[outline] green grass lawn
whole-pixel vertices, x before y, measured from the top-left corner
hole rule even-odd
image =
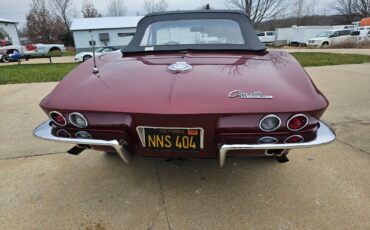
[[[75,56],[76,55],[75,51],[67,51],[62,54],[64,56]]]
[[[77,63],[71,63],[67,64],[33,64],[11,65],[6,65],[0,66],[0,84],[30,83],[33,82],[43,82],[60,81],[68,73],[79,64]],[[359,64],[363,63],[370,62],[370,56],[363,55],[345,54],[317,53],[311,53],[297,52],[292,54],[304,67],[315,66],[337,65],[346,64]]]
[[[24,83],[39,82],[43,82],[60,81],[68,73],[79,64],[77,63],[70,63],[66,64],[28,64],[14,65],[0,66],[0,84],[7,84]]]
[[[366,55],[346,54],[321,53],[317,53],[297,52],[293,52],[295,53],[291,53],[301,64],[301,65],[305,67],[320,66],[336,65],[349,64],[360,64],[370,62],[370,56]]]

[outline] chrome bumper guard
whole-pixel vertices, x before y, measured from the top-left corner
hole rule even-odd
[[[267,150],[282,149],[286,150],[289,149],[304,148],[308,148],[328,144],[334,141],[336,137],[335,133],[331,129],[328,125],[320,121],[319,122],[319,128],[317,131],[317,136],[315,140],[308,142],[299,143],[283,144],[244,144],[222,145],[219,151],[219,159],[220,167],[223,167],[225,163],[226,157],[228,151],[239,150]]]
[[[49,141],[60,142],[79,145],[98,146],[106,146],[114,148],[115,150],[123,160],[126,163],[130,163],[132,159],[132,154],[129,152],[127,150],[119,141],[115,140],[107,141],[103,140],[91,139],[69,138],[55,137],[57,136],[52,135],[52,126],[50,126],[50,120],[48,120],[39,125],[33,132],[34,136],[41,139]]]

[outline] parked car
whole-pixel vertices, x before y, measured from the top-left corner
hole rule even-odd
[[[51,55],[62,55],[66,50],[65,46],[61,44],[36,44],[32,45],[23,46],[19,45],[12,45],[0,47],[0,51],[3,55],[3,57],[0,61],[1,61],[5,62],[15,60],[11,58],[14,53],[18,54],[22,57],[28,58],[29,57],[37,57]]]
[[[10,61],[17,61],[22,57],[21,53],[19,53],[17,49],[11,50],[11,52],[8,50],[0,49],[0,62],[2,62],[6,63]]]
[[[93,57],[93,53],[92,51],[90,52],[81,52],[75,55],[75,61],[83,62]],[[99,56],[100,55],[111,52],[116,51],[117,51],[117,49],[113,47],[100,47],[102,48],[97,48],[95,51],[95,55]]]
[[[65,77],[48,96],[41,101],[40,106],[49,118],[34,130],[34,135],[44,140],[75,144],[68,152],[76,155],[86,149],[91,148],[102,151],[118,153],[125,162],[130,162],[133,155],[161,158],[219,158],[220,167],[224,165],[227,156],[263,156],[274,157],[281,162],[289,161],[286,156],[290,149],[313,147],[329,143],[335,140],[335,133],[320,119],[329,104],[327,100],[293,56],[284,51],[268,51],[259,40],[247,15],[241,11],[183,11],[156,13],[145,16],[139,23],[133,40],[120,52],[114,52],[96,57],[96,69],[89,65],[80,65]]]
[[[307,46],[311,47],[322,48],[327,48],[334,45],[339,45],[350,41],[351,40],[350,35],[353,30],[347,29],[343,29],[345,30],[331,30],[324,32],[319,33],[315,38],[310,39],[307,45]]]
[[[262,32],[258,32],[257,35],[259,39],[262,43],[269,44],[270,44],[274,43],[275,39],[275,32],[273,31],[264,31]]]

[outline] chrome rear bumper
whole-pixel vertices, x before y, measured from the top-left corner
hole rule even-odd
[[[317,132],[317,136],[315,140],[308,142],[299,143],[283,144],[244,144],[222,145],[219,152],[219,159],[220,167],[224,167],[226,156],[228,151],[239,150],[264,150],[268,149],[270,150],[277,149],[281,149],[288,150],[286,149],[306,148],[318,146],[328,144],[334,141],[336,137],[335,133],[331,129],[328,125],[320,121],[319,124],[319,128]]]
[[[308,142],[292,144],[244,144],[222,145],[219,151],[219,159],[220,167],[224,166],[226,158],[228,151],[241,150],[264,150],[285,149],[306,148],[318,146],[330,143],[334,141],[336,137],[334,132],[331,129],[331,128],[324,123],[320,121],[316,139],[312,141]],[[49,120],[39,125],[33,132],[34,136],[43,140],[66,143],[78,145],[99,146],[108,146],[114,148],[115,150],[126,163],[130,163],[132,159],[132,154],[124,147],[124,143],[121,143],[117,140],[112,140],[108,141],[95,139],[64,138],[52,135],[52,126],[50,125],[51,121]]]
[[[103,140],[91,139],[67,138],[57,137],[53,135],[52,134],[52,126],[50,126],[50,120],[44,122],[36,128],[33,132],[34,136],[41,139],[49,141],[60,142],[78,145],[99,146],[106,146],[114,148],[115,150],[126,163],[130,163],[132,159],[132,153],[128,152],[126,148],[124,148],[123,144],[116,140],[107,141]]]

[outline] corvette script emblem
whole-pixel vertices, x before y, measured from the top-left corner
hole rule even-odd
[[[233,91],[232,91],[228,94],[229,98],[233,98],[250,99],[273,99],[273,96],[269,95],[264,95],[260,92],[253,92],[251,93],[243,92],[240,90],[235,90]]]

